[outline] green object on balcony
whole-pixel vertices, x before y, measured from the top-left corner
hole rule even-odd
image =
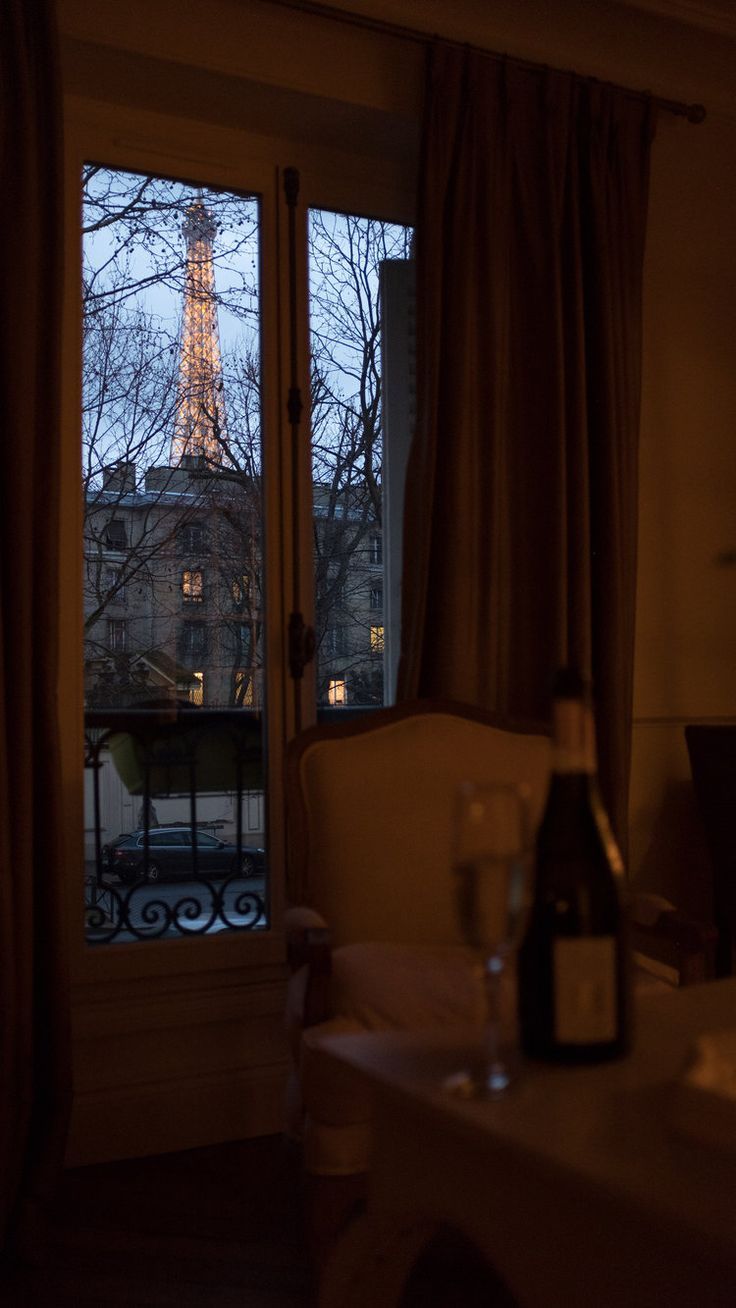
[[[149,794],[159,796],[188,794],[193,787],[198,794],[243,790],[262,790],[264,786],[262,738],[260,718],[240,720],[236,725],[231,722],[184,727],[179,723],[156,726],[154,735],[142,725],[134,730],[110,734],[107,744],[117,773],[130,795],[142,795],[145,790],[146,766],[150,769]]]

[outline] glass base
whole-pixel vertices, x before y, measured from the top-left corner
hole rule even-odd
[[[445,1089],[459,1098],[466,1099],[494,1100],[503,1097],[513,1086],[515,1079],[511,1069],[500,1064],[496,1065],[479,1075],[468,1070],[463,1070],[446,1077],[444,1084]]]

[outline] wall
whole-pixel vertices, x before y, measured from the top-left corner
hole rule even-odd
[[[641,883],[667,894],[695,913],[709,913],[707,857],[692,794],[683,730],[687,721],[736,720],[736,568],[725,559],[736,550],[736,385],[734,366],[736,319],[736,120],[715,114],[689,136],[686,124],[663,119],[654,148],[647,261],[643,415],[642,420],[639,578],[631,828],[634,868]]]

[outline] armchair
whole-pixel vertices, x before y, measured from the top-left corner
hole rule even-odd
[[[418,701],[303,732],[291,745],[287,757],[287,791],[290,811],[288,932],[292,965],[288,1017],[294,1071],[290,1100],[290,1128],[302,1140],[307,1173],[314,1177],[356,1177],[367,1169],[370,1109],[361,1087],[345,1073],[336,1085],[332,1063],[322,1057],[321,1042],[326,1034],[386,1027],[403,1028],[481,1021],[483,992],[471,953],[461,944],[450,878],[452,811],[456,789],[464,781],[528,783],[533,821],[538,821],[545,798],[551,747],[543,728],[515,727],[479,710],[446,701]]]
[[[482,987],[473,955],[461,944],[450,876],[453,803],[456,789],[463,781],[528,783],[533,824],[538,821],[546,797],[551,745],[543,730],[502,723],[492,715],[452,702],[417,701],[302,732],[290,745],[287,757],[287,788],[290,818],[287,928],[292,969],[287,1016],[293,1065],[289,1112],[291,1134],[301,1140],[312,1201],[309,1206],[313,1248],[318,1258],[361,1192],[361,1180],[368,1166],[371,1107],[360,1081],[322,1051],[325,1036],[383,1028],[405,1029],[454,1024],[481,1024],[484,1009]],[[649,987],[706,979],[713,974],[713,932],[685,918],[663,899],[637,894],[630,914],[639,983]]]

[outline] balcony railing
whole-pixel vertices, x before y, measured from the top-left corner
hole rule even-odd
[[[93,832],[93,857],[86,865],[84,905],[86,939],[91,944],[188,937],[227,930],[247,931],[267,927],[269,915],[267,863],[261,840],[256,848],[246,841],[243,820],[244,795],[264,789],[261,711],[245,709],[207,709],[179,706],[161,709],[88,710],[85,716],[85,765],[91,772],[91,812],[86,819]],[[140,827],[103,842],[101,780],[103,767],[113,768],[125,792],[138,803],[143,817]],[[227,796],[231,806],[233,832],[229,841],[218,840],[222,823],[202,820],[198,811],[203,796]],[[159,825],[152,818],[154,800],[178,798],[182,821]]]

